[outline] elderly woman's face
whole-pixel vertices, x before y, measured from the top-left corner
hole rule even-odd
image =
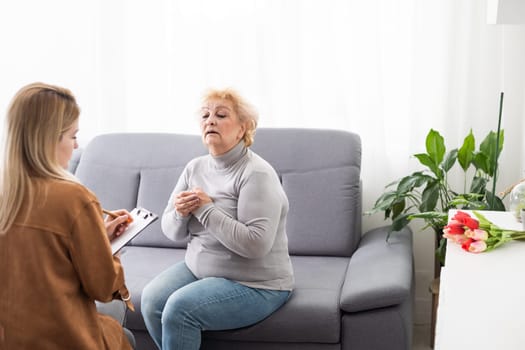
[[[240,122],[239,118],[234,111],[232,103],[228,100],[218,99],[214,99],[206,101],[201,109],[201,130],[203,142],[208,148],[211,154],[217,156],[227,152],[237,145],[244,135],[246,129],[244,124]]]

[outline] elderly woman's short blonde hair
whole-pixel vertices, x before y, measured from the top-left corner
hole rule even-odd
[[[258,114],[255,108],[238,93],[234,90],[230,88],[224,89],[209,89],[203,96],[203,104],[214,99],[219,99],[226,100],[231,102],[235,112],[241,122],[245,124],[246,130],[243,137],[243,141],[248,148],[253,143],[258,122]]]

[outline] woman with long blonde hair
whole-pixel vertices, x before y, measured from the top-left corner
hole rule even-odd
[[[80,110],[70,90],[42,83],[35,83],[23,87],[14,97],[8,109],[0,179],[0,279],[2,283],[0,290],[0,348],[23,350],[30,349],[132,349],[119,323],[110,317],[97,313],[95,300],[106,302],[115,299],[128,299],[129,295],[124,281],[124,274],[119,258],[112,255],[108,236],[121,233],[125,229],[129,213],[119,209],[119,217],[104,220],[100,205],[95,195],[82,185],[66,170],[74,149],[78,147],[76,140]]]

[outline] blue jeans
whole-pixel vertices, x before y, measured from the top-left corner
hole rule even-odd
[[[142,294],[141,309],[147,329],[160,350],[186,350],[199,349],[201,342],[201,331],[212,330],[223,330],[239,328],[255,324],[270,315],[285,303],[290,295],[290,291],[283,291],[251,288],[227,279],[212,277],[200,279],[196,278],[188,268],[184,262],[180,262],[160,274],[145,287]]]

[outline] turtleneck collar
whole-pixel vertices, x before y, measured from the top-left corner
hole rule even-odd
[[[217,169],[224,169],[228,168],[234,164],[245,155],[247,151],[247,146],[246,148],[244,142],[242,139],[237,145],[227,152],[221,155],[217,156],[210,155],[212,160],[211,162],[213,166]]]

